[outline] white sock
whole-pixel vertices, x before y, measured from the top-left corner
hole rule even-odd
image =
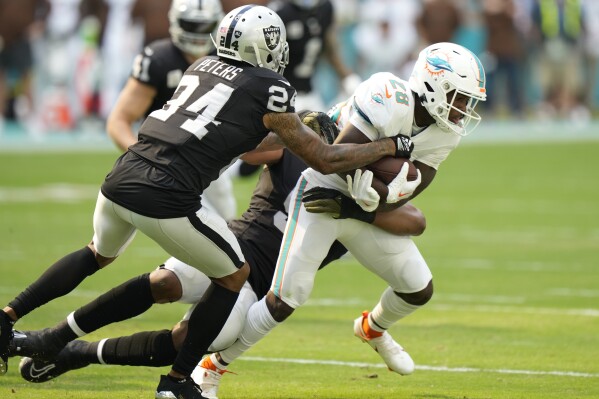
[[[71,312],[67,317],[67,323],[70,328],[73,332],[75,334],[79,337],[84,337],[87,333],[80,328],[77,323],[74,317],[75,312]]]
[[[211,361],[217,369],[222,370],[226,370],[227,368],[227,366],[220,363],[216,354],[217,353],[214,353],[210,355],[210,359]]]
[[[379,302],[369,314],[369,324],[372,329],[376,331],[382,332],[386,330],[399,320],[409,315],[421,307],[418,305],[413,305],[406,302],[403,299],[396,295],[392,289],[389,286],[383,293]]]
[[[232,346],[220,352],[221,357],[223,361],[229,364],[254,345],[271,331],[275,327],[279,324],[273,318],[268,309],[265,300],[265,296],[262,299],[251,306],[247,313],[245,325],[239,337]]]

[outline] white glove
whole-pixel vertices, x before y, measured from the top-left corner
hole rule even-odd
[[[354,176],[353,181],[351,175],[347,176],[348,189],[351,196],[362,209],[367,212],[373,212],[378,206],[380,198],[379,194],[371,186],[373,175],[371,171],[367,170],[363,173],[361,169],[357,169]]]
[[[388,190],[387,203],[394,203],[399,201],[410,197],[421,182],[421,172],[417,169],[418,176],[416,180],[412,181],[407,181],[407,176],[409,169],[409,165],[406,161],[398,174],[391,182],[388,186]]]

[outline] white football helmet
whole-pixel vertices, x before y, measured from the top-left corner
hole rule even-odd
[[[173,0],[169,12],[169,32],[172,40],[175,45],[184,52],[192,55],[198,57],[208,54],[212,49],[213,45],[210,34],[214,32],[224,13],[222,9],[220,0]]]
[[[453,43],[437,43],[429,46],[420,52],[409,81],[411,90],[418,94],[424,106],[442,130],[455,133],[464,136],[472,132],[480,122],[481,118],[474,110],[477,102],[486,100],[485,73],[480,60],[470,51],[464,47]],[[470,99],[464,112],[454,106],[455,97],[459,94],[467,95]],[[449,120],[449,114],[452,109],[457,110],[463,117],[457,124]],[[446,95],[453,92],[450,98]]]
[[[289,48],[286,39],[286,30],[283,22],[276,12],[264,6],[250,5],[245,5],[232,10],[224,17],[217,30],[216,37],[214,44],[217,49],[217,54],[222,57],[246,62],[254,66],[263,67],[282,74],[289,59]]]

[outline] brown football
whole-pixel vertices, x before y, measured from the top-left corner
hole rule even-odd
[[[417,179],[417,169],[413,163],[407,158],[398,158],[391,156],[386,156],[366,166],[365,168],[373,172],[374,176],[386,184],[389,184],[397,175],[405,162],[409,162],[408,181],[412,181]]]

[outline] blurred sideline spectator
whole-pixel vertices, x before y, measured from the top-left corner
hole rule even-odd
[[[5,116],[9,116],[13,119],[18,119],[25,124],[29,124],[29,116],[36,112],[36,102],[34,97],[33,76],[34,60],[33,56],[32,41],[39,32],[49,11],[49,3],[45,0],[0,0],[0,135],[3,130]]]
[[[555,116],[561,119],[570,119],[574,120],[589,119],[590,115],[583,103],[584,96],[583,87],[582,61],[583,27],[581,0],[538,0],[534,5],[532,14],[533,28],[533,36],[537,44],[537,58],[535,62],[541,91],[541,101],[538,111],[538,116],[543,119],[551,119]]]
[[[101,86],[99,117],[104,120],[108,115],[129,75],[131,64],[136,54],[142,47],[143,38],[138,30],[133,27],[131,21],[131,9],[133,5],[133,0],[103,0],[108,6],[108,11],[104,33],[101,39],[101,66],[99,78]]]
[[[502,105],[510,111],[512,116],[520,118],[524,117],[524,100],[522,72],[524,51],[523,36],[516,26],[516,8],[514,0],[483,0],[483,13],[486,31],[486,50],[481,58],[487,75],[487,100],[484,107],[493,115],[497,115]]]
[[[456,34],[463,23],[463,18],[464,8],[463,1],[459,0],[423,0],[421,13],[416,22],[416,24],[421,41],[417,52],[433,43],[454,41]]]
[[[144,46],[157,40],[169,37],[169,23],[167,15],[171,4],[171,0],[135,0],[130,13],[133,24],[139,24],[142,30],[143,42]]]
[[[359,70],[362,77],[367,77],[377,72],[386,71],[404,77],[402,70],[405,64],[412,56],[418,52],[418,36],[416,28],[416,20],[420,14],[420,5],[418,0],[367,0],[361,3],[360,12],[360,21],[355,29],[353,38],[359,55]]]
[[[75,91],[77,100],[75,104],[74,113],[76,119],[88,119],[100,117],[100,110],[102,99],[101,93],[104,87],[100,74],[104,58],[101,52],[106,42],[105,38],[107,22],[109,13],[109,4],[104,0],[81,0],[79,7],[79,15],[78,30],[81,42],[74,75]]]
[[[421,0],[421,6],[419,14],[414,22],[418,36],[418,42],[410,56],[410,60],[405,63],[403,71],[398,75],[408,77],[409,76],[420,51],[431,44],[441,42],[457,42],[457,36],[464,25],[468,9],[464,0]],[[470,48],[470,46],[464,43],[466,47]]]
[[[39,99],[36,126],[34,135],[40,135],[46,131],[73,129],[75,117],[73,111],[78,102],[76,95],[74,79],[80,44],[77,28],[79,21],[79,0],[50,0],[50,11],[47,17],[43,37],[35,43],[36,81],[36,95]]]
[[[230,11],[242,5],[251,4],[255,4],[265,6],[268,4],[269,0],[221,0],[221,4],[224,12],[226,14]]]

